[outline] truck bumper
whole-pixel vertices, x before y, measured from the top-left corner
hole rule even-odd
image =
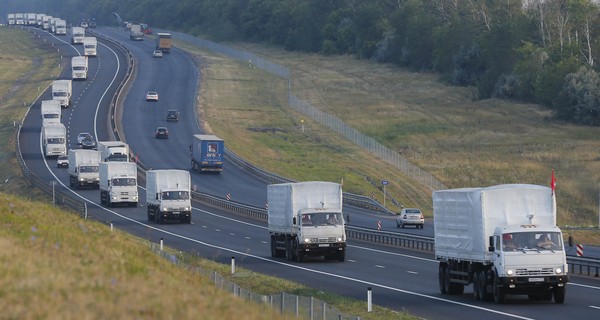
[[[174,212],[166,211],[168,212],[163,211],[158,213],[163,219],[163,221],[178,221],[182,222],[186,221],[191,218],[191,211],[186,211]]]
[[[331,254],[345,251],[346,247],[346,243],[315,243],[313,244],[301,244],[297,250],[305,255],[310,256],[321,256],[327,254]]]
[[[536,277],[532,276],[526,277],[507,277],[501,279],[502,286],[505,288],[507,294],[525,294],[538,293],[541,291],[550,290],[556,287],[560,287],[565,286],[569,279],[568,275],[563,275],[561,276],[544,276]]]

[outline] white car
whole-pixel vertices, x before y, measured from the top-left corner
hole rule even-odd
[[[403,208],[399,214],[396,219],[397,226],[398,228],[402,227],[403,228],[407,225],[413,225],[417,228],[423,229],[424,225],[424,217],[420,209],[414,208]]]
[[[68,167],[68,156],[66,155],[62,155],[57,158],[57,167],[59,168]]]
[[[77,141],[79,145],[81,145],[83,140],[87,138],[88,137],[92,137],[91,133],[83,132],[81,134],[80,132],[78,136],[77,137]]]
[[[146,96],[146,101],[158,101],[159,97],[157,92],[151,91],[149,91]]]
[[[153,53],[153,57],[156,58],[162,58],[163,56],[163,54],[161,50],[154,50]]]

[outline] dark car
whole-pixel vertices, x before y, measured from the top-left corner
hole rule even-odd
[[[158,127],[155,132],[155,138],[160,139],[168,139],[168,129],[165,127]]]
[[[96,148],[96,143],[95,139],[91,136],[86,136],[81,142],[81,147],[84,149],[92,149]]]
[[[167,115],[167,121],[172,121],[177,122],[179,119],[179,111],[171,109],[169,109]]]

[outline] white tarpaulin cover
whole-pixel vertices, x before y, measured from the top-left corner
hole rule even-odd
[[[480,261],[489,260],[486,254],[489,243],[489,236],[493,234],[496,227],[531,224],[542,225],[556,225],[556,207],[551,188],[542,186],[526,184],[507,184],[482,188],[468,188],[434,191],[433,196],[435,239],[435,246],[436,256],[449,257],[464,260]],[[533,219],[528,218],[533,214]]]
[[[342,191],[341,187],[338,183],[317,181],[309,181],[309,182],[274,184],[267,186],[268,212],[268,223],[270,231],[288,232],[292,232],[292,218],[298,214],[299,210],[309,208],[326,208],[337,211],[341,211],[342,207]]]

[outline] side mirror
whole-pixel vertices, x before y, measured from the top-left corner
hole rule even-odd
[[[494,252],[495,250],[494,240],[494,236],[490,236],[489,239],[489,244],[488,251],[490,252]]]
[[[296,225],[297,224],[297,220],[296,217],[293,217],[292,223],[294,224],[292,225]]]

